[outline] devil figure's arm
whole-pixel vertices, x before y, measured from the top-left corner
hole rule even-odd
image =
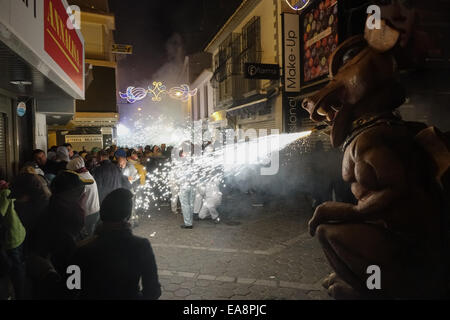
[[[316,228],[321,224],[332,222],[358,222],[379,220],[385,218],[390,213],[389,209],[396,200],[404,196],[407,189],[405,167],[401,160],[397,155],[395,151],[385,146],[379,145],[368,147],[365,139],[361,139],[363,140],[354,147],[349,157],[345,157],[343,162],[350,161],[353,173],[352,184],[352,192],[358,200],[358,205],[335,202],[326,202],[317,207],[313,216],[309,223],[309,232],[314,236]]]

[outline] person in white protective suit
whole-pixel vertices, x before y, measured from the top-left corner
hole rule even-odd
[[[203,201],[202,206],[199,212],[199,218],[204,219],[210,216],[212,220],[216,223],[220,223],[219,213],[216,208],[221,204],[222,198],[222,194],[219,187],[220,182],[218,179],[214,179],[205,183],[203,191],[204,191],[204,197]]]
[[[115,152],[115,156],[117,160],[117,164],[123,175],[127,177],[129,182],[131,186],[130,190],[135,196],[136,192],[136,186],[135,182],[140,181],[140,175],[134,164],[133,164],[127,160],[127,155],[124,149],[120,149]],[[139,217],[136,212],[135,202],[136,198],[133,198],[133,208],[131,217],[129,221],[133,227],[139,226]]]
[[[197,186],[197,187],[194,205],[194,213],[198,213],[198,218],[202,220],[210,216],[212,220],[216,223],[220,223],[219,213],[216,208],[221,204],[222,198],[222,193],[220,190],[220,178],[215,177],[204,182]],[[213,157],[213,148],[210,144],[209,146],[205,148],[204,155]]]
[[[192,177],[192,171],[193,159],[192,155],[194,147],[188,140],[182,143],[182,147],[179,153],[179,157],[177,160],[177,164],[175,170],[175,176],[179,190],[178,194],[181,206],[182,213],[183,217],[183,225],[181,225],[181,228],[186,229],[193,229],[193,219],[195,195],[195,188],[193,184]]]
[[[174,170],[171,170],[168,177],[168,182],[171,194],[171,201],[170,199],[171,207],[171,211],[175,214],[179,213],[178,212],[178,205],[179,193],[180,189],[178,185]],[[196,211],[194,210],[194,212],[198,212]]]

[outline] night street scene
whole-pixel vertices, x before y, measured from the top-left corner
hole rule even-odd
[[[450,291],[450,0],[176,0],[0,0],[0,300],[146,300],[155,311],[162,303],[168,319],[239,318],[283,319],[275,310],[277,303],[343,300],[448,300]]]

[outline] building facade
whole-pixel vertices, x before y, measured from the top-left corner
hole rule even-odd
[[[281,132],[283,128],[282,112],[281,79],[246,79],[245,74],[246,63],[259,64],[268,64],[280,66],[282,59],[282,54],[280,43],[281,22],[280,17],[281,9],[279,0],[248,0],[243,2],[206,47],[205,50],[213,55],[213,75],[211,81],[214,92],[214,116],[213,120],[220,121],[220,125],[235,129],[277,129]]]
[[[111,52],[114,42],[115,18],[109,11],[108,0],[69,0],[70,5],[77,6],[80,10],[81,26],[80,30],[85,40],[85,54],[86,74],[85,78],[86,88],[85,100],[76,100],[76,112],[69,123],[62,126],[57,124],[48,128],[49,145],[59,145],[63,143],[71,143],[75,150],[90,150],[94,147],[105,147],[114,143],[116,128],[119,119],[119,115],[117,107],[116,84],[117,64],[115,54]]]
[[[0,179],[9,179],[15,175],[23,164],[30,159],[32,148],[47,149],[47,124],[65,125],[73,116],[75,111],[75,99],[84,99],[85,89],[84,39],[81,33],[67,21],[71,19],[67,13],[68,3],[62,0],[22,1],[12,0],[0,0],[0,11]]]

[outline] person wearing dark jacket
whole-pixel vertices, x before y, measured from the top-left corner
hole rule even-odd
[[[100,205],[107,195],[113,191],[119,188],[131,189],[131,184],[126,176],[124,176],[118,166],[109,160],[109,154],[105,151],[99,152],[100,162],[98,166],[93,169],[93,177],[97,183]]]
[[[63,161],[62,162],[58,162],[48,159],[44,151],[39,149],[37,149],[33,151],[33,159],[35,162],[39,167],[45,174],[46,178],[50,179],[51,180],[61,171],[65,170],[66,165],[67,163]]]
[[[101,206],[100,215],[102,223],[98,229],[96,236],[86,240],[78,249],[74,256],[73,265],[79,266],[82,272],[81,283],[81,288],[78,292],[78,298],[85,300],[101,300],[105,299],[122,300],[157,299],[161,296],[161,288],[158,278],[156,260],[150,242],[144,238],[132,235],[131,227],[128,222],[132,214],[133,194],[129,190],[121,188],[113,191],[105,198]],[[139,280],[142,280],[142,291],[139,287]]]
[[[32,244],[36,227],[46,214],[51,194],[44,177],[34,173],[22,172],[14,180],[11,186],[11,191],[10,198],[16,199],[14,205],[15,205],[15,209],[22,223],[26,230],[26,238],[24,251],[27,254]],[[31,167],[30,171],[34,169]]]

